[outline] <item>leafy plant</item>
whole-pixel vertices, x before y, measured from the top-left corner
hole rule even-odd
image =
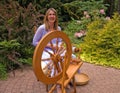
[[[20,47],[21,45],[20,44],[15,41],[17,40],[5,41],[7,40],[0,42],[0,53],[3,55],[0,55],[1,59],[3,57],[2,61],[3,60],[6,60],[2,62],[6,62],[2,64],[6,64],[6,67],[10,69],[11,69],[11,62],[14,62],[12,63],[17,64],[22,67],[22,64],[16,60],[18,59],[20,55],[17,51]],[[14,69],[13,67],[12,69]]]
[[[70,16],[75,19],[77,20],[81,19],[82,15],[83,17],[83,12],[86,11],[90,11],[88,12],[92,15],[90,16],[95,15],[96,15],[96,12],[98,15],[97,11],[98,13],[100,9],[102,9],[106,10],[108,8],[105,6],[108,6],[108,4],[104,4],[103,1],[104,0],[98,0],[100,1],[96,0],[98,1],[94,0],[88,0],[86,1],[82,0],[84,1],[76,0],[70,3],[66,3],[63,5],[65,10],[66,10],[67,13],[68,11],[69,16]]]
[[[67,26],[64,30],[64,31],[69,37],[71,40],[73,44],[74,41],[74,45],[75,44],[79,43],[83,41],[83,37],[78,39],[74,36],[75,32],[80,32],[78,31],[82,30],[81,23],[78,19],[78,21],[73,19],[73,20],[69,22]]]
[[[92,21],[97,20],[99,19],[104,20],[106,14],[105,13],[106,8],[107,10],[106,5],[104,5],[102,0],[98,1],[93,0],[91,1],[76,1],[78,0],[74,1],[73,2],[64,4],[64,6],[66,10],[69,14],[73,14],[75,15],[70,15],[72,20],[73,21],[70,21],[65,29],[65,31],[70,37],[72,42],[76,43],[75,44],[83,42],[84,37],[86,34],[88,30],[87,27],[87,25],[91,23]],[[77,11],[72,11],[75,9]]]
[[[118,68],[120,68],[120,38],[119,39],[120,35],[120,16],[119,14],[115,14],[113,17],[113,19],[107,20],[99,20],[101,19],[93,21],[92,23],[88,25],[88,31],[86,37],[85,36],[84,41],[80,46],[83,50],[82,58],[85,60],[90,62],[93,63],[104,65],[110,66]]]
[[[6,79],[7,75],[6,68],[4,65],[5,64],[0,63],[0,79]]]

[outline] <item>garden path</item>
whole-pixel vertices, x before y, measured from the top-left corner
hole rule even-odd
[[[92,64],[91,64],[84,62],[81,68],[81,72],[86,73],[90,78],[90,82],[89,80],[88,84],[81,86],[77,86],[77,93],[120,93],[120,70],[112,68],[107,67],[99,66]],[[15,78],[12,73],[9,74],[9,78],[6,80],[0,80],[0,93],[46,93],[45,86],[45,85],[40,82],[37,81],[35,76],[31,67],[26,67],[22,70],[24,71],[18,70],[16,70],[15,73]]]

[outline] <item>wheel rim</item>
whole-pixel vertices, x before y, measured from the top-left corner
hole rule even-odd
[[[72,49],[70,40],[66,34],[60,31],[52,31],[50,32],[43,37],[38,44],[35,49],[33,57],[33,69],[36,76],[38,80],[46,84],[52,84],[57,82],[62,76],[63,70],[59,73],[56,75],[52,77],[49,77],[44,74],[42,68],[41,63],[43,59],[42,60],[42,55],[43,51],[48,43],[52,40],[56,38],[61,38],[63,41],[66,47],[65,50],[66,48],[65,52],[66,50],[64,57],[62,55],[62,58],[64,58],[64,61],[65,69],[67,69],[69,65],[69,63],[71,59]],[[61,50],[60,52],[56,52],[52,53],[55,55],[50,54],[53,55],[50,57],[50,61],[51,59],[55,65],[59,60],[60,62],[61,63],[60,59],[61,60],[61,54],[60,56]],[[58,47],[58,51],[60,50]],[[59,66],[54,66],[57,67]]]

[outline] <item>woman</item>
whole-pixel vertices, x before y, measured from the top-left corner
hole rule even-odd
[[[58,30],[56,31],[61,31],[61,27],[59,26],[58,25],[58,18],[56,10],[53,8],[49,8],[46,13],[44,19],[44,24],[40,25],[37,30],[33,38],[33,42],[32,42],[34,46],[37,46],[38,42],[41,40],[44,35],[51,31]],[[46,75],[47,74],[49,67],[48,69],[44,69],[44,67],[48,65],[50,62],[48,61],[42,61],[44,62],[40,62],[42,63],[43,71]],[[47,53],[49,52],[43,51],[42,58],[50,58],[50,55]],[[46,44],[48,45],[44,48],[48,50],[46,51],[52,52],[50,46],[51,48],[50,44]],[[53,67],[50,75],[51,77],[55,75],[54,73],[54,69]],[[61,90],[59,86],[57,88],[57,93],[61,93]],[[55,42],[56,44],[56,40],[52,40],[53,45]],[[58,40],[61,45],[60,41],[61,43],[61,39],[58,39]],[[75,57],[75,55],[72,55],[72,57]]]
[[[33,38],[33,40],[32,44],[35,46],[37,46],[38,42],[41,40],[44,35],[51,31],[58,30],[56,31],[61,31],[61,27],[59,26],[58,25],[58,18],[56,10],[53,8],[49,8],[46,12],[44,19],[44,24],[40,25],[37,30]],[[42,58],[49,58],[50,56],[47,52],[43,51]],[[47,61],[43,61],[45,62],[41,62],[42,64],[43,69],[45,66],[48,66],[46,65],[50,63]],[[50,44],[49,43],[46,47],[47,50],[49,50],[49,52],[52,52],[50,48]],[[57,91],[57,93],[61,93],[61,88],[60,90],[58,86]],[[54,74],[54,69],[52,69],[52,72],[50,76],[53,76]],[[48,70],[47,72],[48,69],[42,71],[46,74],[47,74]],[[54,41],[53,42],[54,44]]]
[[[49,8],[46,13],[44,19],[44,24],[40,25],[37,30],[34,36],[33,41],[33,45],[36,46],[40,40],[41,40],[44,35],[51,31],[58,30],[56,31],[61,31],[60,25],[59,27],[58,24],[58,19],[56,10],[53,8]],[[44,58],[50,58],[50,56],[47,52],[43,51],[42,58],[46,59]],[[50,52],[51,52],[53,51],[49,48],[51,47],[50,44],[47,44],[46,48],[44,49],[46,49]],[[44,62],[46,61],[42,62],[40,63],[42,63],[42,67],[46,66],[49,62],[48,61]],[[52,43],[56,43],[56,42],[55,38],[53,41],[52,39]],[[48,70],[46,69],[42,71],[47,74],[46,71]],[[52,71],[51,76],[53,76],[54,72],[55,71]],[[60,39],[59,40],[60,42]]]

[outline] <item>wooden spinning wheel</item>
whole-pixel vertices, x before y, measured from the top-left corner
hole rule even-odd
[[[65,93],[64,89],[63,88],[68,84],[66,83],[65,82],[66,79],[68,83],[74,76],[74,75],[79,68],[82,64],[82,62],[79,62],[81,63],[77,65],[76,64],[76,69],[73,70],[75,71],[70,72],[73,75],[69,76],[68,76],[70,70],[68,70],[71,60],[72,52],[72,48],[70,40],[66,34],[60,31],[52,31],[50,32],[43,37],[38,44],[35,49],[33,57],[33,69],[36,76],[38,80],[44,83],[45,84],[60,84],[62,85],[62,89],[64,92]],[[43,67],[42,63],[48,63]],[[48,69],[47,70],[45,74],[44,69]],[[47,56],[43,55],[46,53],[47,53]],[[75,67],[75,66],[72,66],[74,67],[70,67],[73,68]],[[48,92],[51,93],[53,92]]]

